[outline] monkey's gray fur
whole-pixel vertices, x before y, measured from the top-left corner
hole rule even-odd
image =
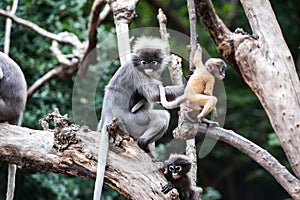
[[[166,53],[167,44],[159,38],[147,37],[142,37],[136,40],[133,50],[132,59],[120,67],[106,87],[102,111],[101,119],[98,126],[98,130],[102,131],[106,131],[106,125],[111,123],[112,119],[117,117],[122,119],[131,136],[137,139],[139,147],[143,149],[147,153],[154,159],[155,159],[148,146],[151,143],[159,139],[164,133],[168,127],[170,117],[168,112],[164,110],[157,110],[152,108],[153,103],[160,101],[159,86],[162,84],[160,80],[161,74],[169,61],[168,57]],[[164,88],[167,97],[174,99],[183,93],[184,87],[169,86]]]
[[[20,126],[22,122],[23,114],[25,108],[27,97],[27,87],[25,79],[23,74],[19,66],[10,58],[4,53],[0,52],[0,123],[7,122],[10,124]],[[7,189],[6,200],[12,200],[14,195],[16,169],[16,165],[12,164],[9,164]]]

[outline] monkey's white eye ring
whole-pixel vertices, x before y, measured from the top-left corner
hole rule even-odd
[[[159,63],[156,61],[152,61],[153,66],[154,65],[157,65]]]
[[[139,63],[141,63],[143,65],[147,64],[147,62],[143,60]]]
[[[177,171],[181,171],[182,169],[182,167],[180,166],[176,166],[175,169]]]
[[[173,166],[169,166],[169,170],[172,171],[174,170],[174,167]]]

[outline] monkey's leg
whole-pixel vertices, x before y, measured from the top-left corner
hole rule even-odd
[[[199,105],[203,107],[202,111],[200,113],[197,117],[199,121],[199,122],[203,122],[208,124],[217,125],[217,126],[219,125],[218,122],[212,121],[205,118],[215,107],[217,102],[217,98],[213,96],[209,96],[201,94],[199,94],[195,96],[198,105]]]
[[[168,127],[169,123],[170,116],[168,112],[163,110],[153,110],[150,112],[151,116],[151,120],[145,132],[137,139],[138,145],[141,149],[142,149],[151,157],[153,161],[158,161],[157,159],[152,153],[149,148],[149,144],[158,140],[164,134]]]

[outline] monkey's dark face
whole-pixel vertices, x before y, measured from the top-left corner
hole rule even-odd
[[[207,70],[217,79],[222,80],[225,78],[225,71],[227,67],[225,62],[221,59],[215,58],[210,58],[206,63]]]
[[[143,49],[139,49],[133,56],[133,59],[132,59],[134,66],[135,67],[140,71],[148,76],[152,76],[156,73],[160,74],[162,71],[164,66],[162,66],[163,57],[160,49],[154,49],[147,48]]]
[[[167,169],[167,172],[173,179],[177,179],[181,178],[181,177],[189,172],[191,168],[191,163],[185,163],[179,164],[173,163],[169,165],[168,164],[166,171]]]

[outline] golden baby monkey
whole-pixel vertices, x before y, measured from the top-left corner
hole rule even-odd
[[[178,107],[180,103],[186,102],[186,106],[191,109],[191,110],[184,114],[190,120],[189,112],[200,112],[197,116],[198,121],[214,125],[218,125],[218,123],[214,121],[209,120],[205,118],[210,112],[214,110],[217,102],[217,98],[213,94],[213,89],[215,82],[215,78],[221,80],[225,78],[225,74],[226,66],[225,62],[221,59],[215,58],[211,58],[206,61],[204,66],[202,59],[202,48],[198,44],[194,57],[193,62],[196,68],[194,72],[187,83],[185,90],[184,95],[177,97],[174,101],[168,102],[165,97],[163,88],[164,87],[160,86],[161,99],[161,103],[165,108],[170,109]]]

